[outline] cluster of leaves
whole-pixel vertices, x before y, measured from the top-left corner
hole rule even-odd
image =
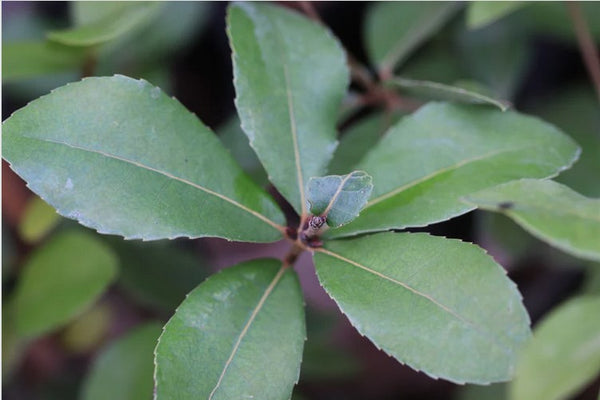
[[[289,398],[299,374],[306,331],[302,292],[292,264],[300,251],[311,252],[320,283],[359,332],[396,359],[430,375],[460,383],[487,383],[509,380],[539,355],[535,342],[524,353],[525,362],[516,365],[521,348],[530,337],[529,320],[518,292],[501,267],[480,248],[467,242],[400,230],[434,224],[479,208],[501,212],[541,239],[569,253],[589,260],[600,261],[600,201],[583,197],[562,184],[547,179],[570,167],[580,154],[577,144],[555,127],[539,119],[508,110],[509,105],[467,85],[451,85],[393,76],[411,52],[458,12],[456,4],[408,4],[400,13],[394,4],[382,3],[373,8],[366,27],[370,54],[387,91],[449,101],[428,103],[391,126],[380,140],[375,134],[371,147],[348,133],[337,147],[336,122],[350,80],[345,52],[334,36],[320,24],[291,11],[268,4],[241,3],[229,7],[227,21],[233,61],[236,104],[242,128],[272,184],[300,216],[299,226],[290,226],[273,198],[246,174],[214,134],[178,102],[147,82],[122,76],[90,78],[57,89],[15,113],[3,123],[3,156],[31,189],[63,215],[104,233],[145,240],[210,237],[252,242],[290,241],[290,252],[284,260],[260,259],[238,264],[212,276],[189,293],[164,328],[155,350],[155,398]],[[115,258],[90,239],[66,234],[46,244],[38,258],[56,257],[62,268],[78,268],[79,272],[56,288],[48,275],[62,275],[61,270],[49,271],[35,257],[30,260],[15,299],[17,328],[26,335],[37,336],[65,321],[95,299],[116,275]],[[85,387],[86,394],[98,392],[111,376],[110,365],[123,362],[149,366],[148,349],[153,348],[159,329],[154,323],[136,330],[109,349],[95,364],[98,371]],[[122,9],[118,16],[48,37],[67,46],[94,46],[138,21]],[[597,299],[585,299],[540,326],[540,338],[554,326],[568,327],[598,306]],[[59,315],[38,306],[49,293],[70,292]],[[598,370],[598,352],[589,352],[584,377],[568,383],[570,391]],[[598,324],[590,321],[588,329],[563,334],[579,343],[591,343]],[[519,379],[515,383],[515,399],[536,397]],[[131,6],[140,20],[154,5]],[[373,119],[364,123],[375,132]],[[397,30],[399,14],[405,22]]]

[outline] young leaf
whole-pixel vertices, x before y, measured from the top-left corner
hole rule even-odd
[[[17,290],[15,301],[17,312],[16,326],[20,334],[29,337],[40,335],[58,328],[92,304],[114,279],[117,272],[117,259],[110,250],[90,235],[72,232],[58,235],[33,254],[22,273]]]
[[[521,296],[502,268],[480,248],[471,244],[421,233],[383,233],[350,240],[328,242],[324,248],[315,249],[314,260],[320,282],[358,331],[372,340],[375,345],[400,361],[433,377],[439,377],[458,383],[470,382],[484,384],[512,378],[518,350],[529,335],[529,318],[521,302]]]
[[[579,297],[567,302],[556,309],[535,328],[533,340],[522,350],[517,367],[516,378],[509,387],[511,400],[522,400],[537,399],[556,400],[570,398],[584,385],[600,373],[600,319],[598,315],[600,308],[600,296]]]
[[[43,75],[55,74],[80,68],[84,61],[85,55],[82,51],[57,44],[41,42],[11,42],[3,44],[2,49],[2,79],[3,83],[13,81],[26,79]]]
[[[324,27],[291,11],[272,5],[246,2],[235,4],[228,9],[228,31],[233,54],[234,78],[236,93],[236,106],[245,132],[269,176],[270,180],[299,213],[306,213],[305,187],[310,177],[323,175],[337,143],[335,126],[337,113],[349,79],[344,53],[338,42]]]
[[[559,183],[547,180],[524,179],[511,182],[468,195],[464,201],[484,209],[503,213],[512,219],[533,235],[546,242],[572,255],[600,262],[600,199],[587,198]]]
[[[481,28],[494,22],[528,4],[528,2],[524,1],[473,1],[468,4],[467,11],[467,26],[471,29],[476,29]]]
[[[147,82],[120,76],[87,79],[58,89],[13,114],[3,125],[3,156],[37,194],[57,209],[59,213],[104,233],[118,234],[128,238],[158,239],[163,238],[216,236],[232,240],[275,241],[281,236],[279,224],[284,223],[284,217],[271,198],[244,174],[212,132],[178,102]]]
[[[351,221],[357,217],[360,211],[366,203],[373,189],[372,178],[363,171],[355,171],[344,176],[332,175],[324,177],[312,178],[309,180],[307,188],[307,199],[310,205],[310,211],[313,215],[326,216],[326,221],[329,226],[333,228],[338,227]]]
[[[494,105],[504,111],[510,108],[510,104],[490,97],[472,90],[468,90],[464,88],[435,82],[409,79],[403,78],[395,78],[389,82],[395,86],[401,88],[403,92],[411,93],[417,96],[421,96],[428,99],[452,101],[461,103],[484,104]]]
[[[372,4],[366,19],[366,28],[365,32],[366,46],[371,60],[377,65],[379,70],[391,72],[404,61],[412,52],[445,24],[461,7],[458,2],[380,2]]]
[[[86,400],[101,400],[105,399],[122,400],[151,399],[153,391],[153,352],[162,329],[158,323],[152,322],[135,328],[124,336],[109,344],[96,358],[83,386],[81,399]]]
[[[129,2],[126,7],[115,7],[113,12],[111,12],[102,18],[84,25],[69,29],[49,32],[47,36],[49,40],[58,43],[69,46],[80,47],[87,47],[99,45],[115,39],[122,35],[147,22],[156,15],[160,7],[159,2]]]
[[[27,243],[34,243],[39,241],[53,229],[60,220],[60,216],[57,214],[55,209],[38,197],[34,196],[29,200],[22,218],[19,224],[18,229],[20,237]]]
[[[422,226],[445,220],[469,211],[474,208],[462,202],[461,197],[481,189],[524,177],[543,178],[555,175],[572,164],[578,156],[579,149],[573,141],[554,127],[538,119],[510,111],[503,112],[487,108],[439,103],[430,103],[392,127],[385,136],[365,157],[356,168],[365,171],[373,177],[373,194],[358,218],[346,226],[327,232],[331,236],[346,236],[364,232]]]
[[[290,398],[293,386],[298,378],[305,333],[304,313],[302,295],[297,276],[292,269],[283,267],[280,262],[272,259],[261,259],[240,264],[212,276],[190,293],[164,328],[155,352],[155,365],[156,399],[239,399],[252,398],[286,400]]]

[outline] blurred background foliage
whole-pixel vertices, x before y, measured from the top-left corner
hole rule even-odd
[[[2,389],[5,399],[149,399],[152,392],[152,351],[161,328],[187,293],[218,267],[281,251],[277,244],[252,247],[213,239],[140,242],[99,235],[57,215],[43,200],[33,195],[3,161],[2,284]],[[600,198],[600,106],[582,60],[572,22],[563,3],[528,2],[514,3],[410,3],[319,2],[310,6],[292,1],[284,6],[317,12],[366,72],[384,79],[394,75],[407,79],[451,85],[512,104],[514,108],[552,122],[574,138],[583,149],[579,163],[556,179],[587,196]],[[235,116],[230,52],[225,31],[226,3],[198,2],[2,2],[2,120],[32,100],[82,76],[122,74],[148,80],[176,98],[218,133],[223,143],[251,176],[274,193]],[[559,387],[536,393],[537,398],[598,399],[600,360],[596,345],[588,370],[576,379],[569,375],[583,371],[570,364],[548,372],[540,366],[557,360],[539,360],[519,368],[520,376],[511,384],[463,387],[431,379],[395,362],[355,332],[319,287],[311,272],[300,271],[307,298],[308,333],[300,382],[293,399],[519,399],[547,378],[559,383]],[[600,319],[593,311],[600,293],[600,265],[575,259],[536,240],[503,215],[475,212],[425,229],[429,232],[479,243],[505,267],[522,292],[537,335],[537,320],[544,319],[538,336],[568,355],[579,350],[551,326],[576,323],[578,312],[591,322]],[[340,146],[330,167],[330,173],[346,173],[383,134],[389,126],[440,93],[397,87],[401,102],[393,103],[369,99],[357,78],[339,112]],[[594,41],[600,44],[600,3],[580,3]],[[588,332],[600,334],[597,322]]]

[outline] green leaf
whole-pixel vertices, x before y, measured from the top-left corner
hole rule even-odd
[[[153,388],[153,352],[158,338],[161,333],[161,328],[158,323],[152,322],[135,328],[122,337],[111,343],[101,351],[95,360],[83,386],[81,398],[85,400],[129,400],[148,399],[152,398]]]
[[[572,299],[558,307],[535,328],[533,340],[524,348],[518,363],[516,378],[510,385],[510,399],[515,400],[543,399],[552,400],[571,398],[576,392],[600,373],[600,319],[597,314],[600,309],[600,296],[591,296]]]
[[[371,61],[377,65],[379,71],[386,71],[391,72],[404,61],[416,49],[434,34],[460,9],[461,5],[456,2],[379,2],[371,5],[365,21],[366,26],[365,31],[366,45]]]
[[[284,217],[271,198],[244,174],[212,132],[179,103],[145,81],[119,76],[87,79],[58,89],[13,114],[3,125],[3,156],[36,193],[65,216],[76,220],[103,233],[118,234],[128,238],[158,239],[163,238],[216,236],[233,240],[274,241],[281,237],[279,224],[284,223]]]
[[[55,209],[35,195],[28,203],[25,209],[24,214],[19,224],[18,228],[20,237],[27,243],[34,243],[39,241],[53,229],[60,220],[60,216],[57,214]]]
[[[435,82],[409,79],[403,78],[395,78],[389,82],[400,88],[404,92],[428,99],[451,101],[462,103],[483,104],[487,104],[495,106],[504,111],[510,108],[510,103],[498,100],[472,90],[456,86],[452,86]]]
[[[155,363],[156,399],[236,399],[253,398],[286,400],[290,398],[293,386],[298,378],[305,333],[304,313],[302,295],[297,276],[292,269],[281,266],[279,260],[263,259],[239,264],[211,277],[191,292],[165,327],[156,350]]]
[[[455,382],[487,383],[508,380],[512,377],[518,350],[529,335],[529,318],[521,302],[521,296],[502,268],[480,248],[471,244],[421,233],[383,233],[350,240],[328,242],[322,249],[315,249],[314,260],[320,282],[358,331],[372,340],[375,345],[400,361],[433,377],[439,377]]]
[[[468,195],[465,199],[466,202],[487,210],[500,212],[505,214],[533,235],[546,242],[572,255],[591,260],[600,261],[600,199],[593,199],[585,197],[565,186],[556,182],[531,179],[525,179],[511,182]]]
[[[85,55],[82,51],[57,44],[41,42],[9,42],[2,45],[2,82],[7,82],[26,79],[44,75],[55,74],[80,68],[84,61]]]
[[[422,226],[441,221],[466,213],[474,208],[461,201],[461,197],[485,188],[524,177],[543,178],[555,175],[572,164],[578,156],[578,147],[571,139],[552,126],[538,119],[510,111],[503,112],[487,108],[439,103],[430,103],[392,127],[385,136],[366,156],[356,168],[365,171],[373,177],[373,194],[358,218],[342,228],[327,232],[331,236],[346,236],[364,232]]]
[[[132,6],[132,2],[124,1],[71,1],[69,5],[70,16],[73,24],[78,27],[89,25],[117,14]]]
[[[158,13],[161,4],[157,2],[129,2],[123,7],[115,7],[114,12],[109,12],[101,18],[87,24],[64,30],[57,30],[49,32],[47,36],[49,40],[58,43],[69,46],[80,47],[87,47],[99,45],[111,41],[128,32],[146,23]]]
[[[314,177],[309,180],[307,190],[307,199],[310,204],[310,212],[314,215],[325,216],[327,224],[333,228],[338,227],[351,221],[357,217],[360,211],[366,203],[373,189],[372,178],[363,171],[355,171],[351,173],[343,176],[337,175],[332,175],[324,177]]]
[[[467,26],[471,29],[476,29],[481,28],[494,22],[518,9],[519,9],[528,4],[528,2],[522,1],[474,1],[467,4]]]
[[[337,144],[335,124],[342,97],[347,87],[349,76],[342,47],[324,27],[293,12],[272,5],[253,3],[239,3],[228,8],[228,32],[233,53],[234,81],[236,92],[236,106],[245,132],[269,175],[270,180],[299,213],[306,214],[305,188],[309,178],[313,176],[322,176]]]
[[[117,273],[117,260],[111,251],[93,237],[86,234],[74,233],[64,233],[55,236],[46,244],[35,252],[25,266],[18,284],[15,301],[17,312],[16,326],[19,333],[28,337],[40,335],[54,330],[82,312],[97,299],[114,279]]]

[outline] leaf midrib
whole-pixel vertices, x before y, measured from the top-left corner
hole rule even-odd
[[[100,155],[108,158],[127,163],[146,170],[157,173],[164,176],[203,191],[208,194],[215,196],[235,206],[261,220],[281,232],[283,232],[284,228],[259,212],[251,209],[231,198],[183,178],[177,176],[169,172],[158,169],[134,160],[131,160],[126,158],[102,151],[83,147],[57,140],[46,138],[33,137],[25,135],[20,136],[32,140],[38,140],[38,141],[61,145],[78,150]]]
[[[418,290],[403,282],[388,276],[382,273],[372,269],[360,263],[324,248],[316,248],[315,251],[328,255],[355,266],[367,272],[393,283],[397,284],[416,295],[424,298],[429,301],[442,310],[457,319],[461,322],[473,328],[473,330],[483,337],[490,340],[500,349],[510,354],[510,348],[507,349],[498,339],[496,336],[482,330],[481,328],[471,321],[465,318],[450,308],[446,306],[431,296]]]

